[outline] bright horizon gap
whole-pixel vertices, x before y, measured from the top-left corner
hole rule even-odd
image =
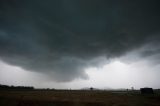
[[[87,87],[90,87],[102,89],[114,89],[123,88],[130,89],[131,87],[135,87],[133,88],[137,89],[144,87],[147,87],[158,88],[160,87],[155,87],[152,85],[155,80],[154,78],[153,80],[153,76],[157,76],[158,75],[151,72],[153,71],[145,70],[146,73],[146,75],[141,75],[141,73],[144,73],[144,70],[137,68],[139,67],[138,65],[144,64],[143,62],[137,63],[126,63],[122,62],[119,60],[113,60],[113,61],[107,64],[100,67],[92,67],[85,69],[85,72],[88,74],[89,78],[88,80],[75,79],[74,81],[68,82],[62,82],[46,81],[49,80],[46,76],[42,74],[33,72],[26,71],[16,66],[11,66],[1,62],[1,68],[3,65],[4,71],[6,67],[7,72],[1,71],[0,72],[0,77],[1,82],[0,83],[3,84],[15,85],[20,86],[18,85],[24,86],[26,85],[33,86],[36,88],[46,88],[65,89],[79,89]],[[2,82],[2,79],[8,79],[8,81],[4,80]],[[145,84],[145,82],[150,82],[150,84]],[[148,68],[146,67],[144,67],[144,69]],[[38,84],[41,83],[40,85]]]

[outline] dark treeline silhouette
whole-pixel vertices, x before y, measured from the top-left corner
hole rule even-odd
[[[0,83],[0,90],[11,90],[9,89],[14,90],[33,90],[35,88],[31,86],[15,86],[1,85]]]

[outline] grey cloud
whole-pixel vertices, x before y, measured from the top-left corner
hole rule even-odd
[[[48,0],[6,0],[0,2],[0,58],[4,61],[9,64],[16,65],[28,70],[32,71],[36,71],[49,74],[52,73],[53,79],[57,81],[70,81],[76,78],[82,78],[86,79],[87,77],[84,71],[85,68],[91,66],[98,66],[102,63],[109,58],[119,57],[132,50],[137,49],[143,46],[147,43],[151,43],[153,42],[159,44],[160,38],[159,34],[160,26],[159,0],[129,0],[131,1],[125,0],[100,0]],[[152,52],[148,52],[147,54],[154,53]],[[104,56],[104,60],[100,58]],[[157,53],[160,51],[154,51]]]

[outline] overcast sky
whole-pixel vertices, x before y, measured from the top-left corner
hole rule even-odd
[[[37,87],[62,88],[82,88],[86,87],[107,88],[131,88],[132,86],[136,88],[147,87],[160,88],[159,80],[160,70],[160,11],[160,0],[0,0],[0,84],[17,85],[29,85]]]

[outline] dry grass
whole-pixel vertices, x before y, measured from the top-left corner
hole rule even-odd
[[[104,91],[60,91],[54,90],[56,91],[0,91],[0,106],[160,106],[160,96],[158,95],[143,95],[131,93],[115,93]]]

